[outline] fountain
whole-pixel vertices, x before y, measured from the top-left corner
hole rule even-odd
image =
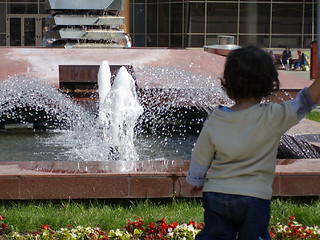
[[[131,75],[127,71],[125,67],[121,67],[113,83],[112,87],[110,87],[110,82],[111,76],[108,63],[104,61],[101,65],[98,73],[99,93],[99,126],[102,132],[102,143],[109,143],[103,151],[107,151],[109,156],[108,160],[122,159],[123,160],[139,160],[138,154],[136,152],[134,144],[134,128],[139,116],[143,113],[143,109],[137,99],[135,88],[135,83]]]
[[[228,103],[228,99],[223,95],[217,82],[220,71],[213,72],[216,66],[223,66],[224,57],[202,51],[188,50],[155,50],[125,49],[79,51],[75,49],[30,49],[34,55],[30,56],[29,49],[0,49],[0,53],[8,67],[1,66],[2,72],[11,73],[10,66],[15,66],[14,72],[19,74],[9,77],[8,81],[0,80],[0,96],[2,123],[0,158],[0,182],[4,187],[0,194],[0,199],[44,199],[93,198],[190,197],[189,191],[190,187],[184,179],[191,150],[203,121],[211,105],[221,102]],[[114,146],[104,142],[110,138],[108,117],[111,113],[113,100],[108,103],[107,98],[112,96],[117,98],[114,90],[119,89],[116,79],[119,73],[128,81],[129,89],[135,88],[138,101],[131,104],[138,107],[133,118],[137,120],[134,130],[137,134],[133,139],[136,152],[140,157],[139,162],[124,155],[124,159],[111,156],[109,150]],[[274,195],[290,196],[295,195],[319,195],[319,190],[315,184],[319,179],[318,159],[302,159],[278,159],[277,174],[274,184]],[[71,88],[79,86],[71,92],[64,88],[57,91],[60,85],[66,86],[72,83]],[[91,89],[84,89],[80,82],[87,78]],[[286,98],[289,93],[278,92],[277,98]],[[78,74],[66,71],[66,67],[77,69]],[[50,61],[38,61],[46,56],[50,56]],[[122,64],[131,73],[130,77],[123,67],[120,72]],[[296,140],[288,137],[289,145]],[[27,66],[26,70],[20,71],[22,66]],[[121,119],[120,126],[127,125]],[[14,57],[19,56],[19,65]],[[24,129],[13,129],[14,125]],[[293,89],[290,94],[295,94],[297,90]],[[81,92],[91,95],[80,96]],[[50,80],[57,73],[54,81]],[[144,110],[141,116],[141,105]],[[309,188],[304,187],[307,181]],[[129,94],[135,95],[130,89]],[[21,103],[27,101],[27,106]],[[10,50],[10,54],[3,52]],[[130,140],[123,140],[126,144]],[[114,149],[111,153],[118,153]]]
[[[227,56],[229,52],[236,49],[240,47],[240,46],[234,44],[234,37],[232,36],[224,36],[220,35],[222,36],[218,36],[218,44],[216,44],[204,46],[204,50],[209,52],[222,55]]]
[[[122,65],[112,79],[110,69],[107,61],[103,61],[100,66],[97,75],[99,97],[96,110],[89,110],[74,102],[67,96],[57,91],[47,84],[25,75],[11,77],[0,85],[0,103],[2,110],[0,116],[1,124],[5,134],[15,133],[15,128],[24,126],[31,129],[30,133],[34,134],[32,129],[36,130],[37,138],[42,140],[42,147],[47,149],[53,147],[53,152],[49,155],[56,157],[52,158],[47,157],[43,160],[49,161],[62,159],[72,161],[106,161],[111,160],[132,161],[152,159],[165,159],[161,155],[172,143],[172,137],[176,134],[174,141],[186,142],[187,138],[186,134],[170,128],[177,133],[169,133],[162,130],[160,136],[156,128],[163,127],[169,123],[160,124],[167,112],[172,110],[170,104],[161,108],[157,105],[144,104],[146,112],[139,103],[134,79]],[[37,147],[37,152],[32,152],[30,157],[24,160],[42,159],[46,151],[39,151],[41,147]],[[10,161],[12,155],[3,150],[4,155],[0,155],[1,161]],[[175,151],[178,156],[179,147],[173,145],[172,154],[167,149],[166,154],[169,159]],[[192,142],[188,143],[185,152],[190,153],[195,137],[190,138]],[[139,145],[139,158],[134,145],[134,141]],[[42,132],[37,131],[46,129],[51,131],[45,133],[44,138]],[[139,126],[134,135],[134,129],[137,123]],[[149,99],[150,94],[139,99]],[[21,86],[12,92],[15,85]],[[156,134],[155,139],[151,139],[151,134]],[[174,124],[184,128],[180,122]],[[173,121],[173,118],[166,117],[168,121]],[[177,121],[180,116],[175,116]],[[158,152],[157,157],[153,152]],[[152,92],[155,98],[156,93]],[[183,157],[188,157],[186,153]],[[144,113],[144,117],[140,117]],[[160,114],[163,118],[159,118]]]
[[[123,12],[123,0],[101,0],[89,1],[85,0],[77,1],[69,1],[47,0],[47,6],[51,13],[51,17],[46,19],[46,24],[51,28],[46,34],[46,38],[53,40],[53,46],[78,47],[122,47],[126,44],[121,44],[121,42],[126,42],[126,34],[122,28],[124,24],[124,17],[119,15],[122,10]]]

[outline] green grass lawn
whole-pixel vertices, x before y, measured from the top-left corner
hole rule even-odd
[[[315,121],[320,122],[320,113],[319,111],[315,111],[315,110],[311,112],[306,116],[307,119]]]
[[[203,220],[203,210],[200,198],[195,199],[155,199],[123,200],[99,200],[78,201],[74,200],[48,201],[2,201],[0,205],[0,215],[6,216],[5,223],[14,226],[15,230],[20,232],[38,230],[43,224],[47,224],[54,229],[58,229],[70,225],[74,226],[95,227],[100,227],[105,230],[117,229],[126,226],[127,220],[136,221],[140,216],[145,223],[154,222],[163,218],[166,218],[168,222],[178,221],[180,223],[187,223],[192,220],[202,224]],[[292,215],[296,216],[297,221],[307,226],[320,225],[320,198],[274,198],[272,201],[272,211],[271,226],[279,222],[287,222],[288,218]]]

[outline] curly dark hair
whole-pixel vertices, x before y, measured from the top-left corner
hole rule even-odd
[[[234,50],[228,54],[226,62],[223,76],[220,80],[223,89],[232,100],[248,98],[253,97],[259,99],[267,96],[280,88],[280,84],[277,71],[269,54],[260,48],[253,46],[248,46]]]

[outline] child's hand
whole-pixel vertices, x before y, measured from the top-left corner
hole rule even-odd
[[[310,85],[308,89],[309,91],[310,96],[313,103],[317,104],[320,99],[320,63],[318,63],[317,66],[317,72],[315,81]]]
[[[319,79],[320,77],[320,63],[317,64],[317,69],[316,78]]]
[[[190,190],[190,194],[193,195],[195,195],[202,191],[203,187],[204,186],[195,186]]]

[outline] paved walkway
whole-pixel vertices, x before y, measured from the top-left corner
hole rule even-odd
[[[287,74],[289,74],[293,76],[301,78],[306,80],[310,80],[310,71],[301,71],[285,70],[278,70],[279,73],[283,72]]]
[[[300,123],[288,131],[288,134],[301,137],[307,141],[315,145],[320,146],[320,123],[313,121],[312,121],[305,118],[300,121]],[[279,74],[285,74],[288,76],[298,77],[305,80],[309,81],[311,85],[313,81],[314,80],[310,80],[310,72],[304,71],[279,70]],[[285,79],[285,83],[289,85],[296,85],[295,81],[291,81],[290,77],[289,77]],[[320,106],[319,106],[314,110],[320,111]]]
[[[310,80],[310,72],[304,71],[283,70],[278,70],[280,82],[281,82],[281,88],[286,89],[301,89],[306,86],[308,86],[312,84],[312,80]]]

